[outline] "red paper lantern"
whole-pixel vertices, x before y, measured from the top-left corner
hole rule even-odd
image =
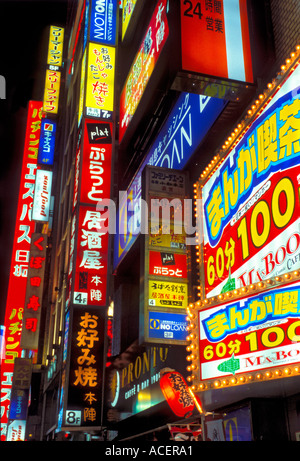
[[[160,381],[160,386],[165,398],[175,415],[181,417],[189,417],[192,413],[194,409],[195,405],[194,400],[192,396],[189,391],[188,386],[185,380],[181,374],[173,370],[169,370],[162,374]]]

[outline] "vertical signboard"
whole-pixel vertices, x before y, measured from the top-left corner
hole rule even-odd
[[[46,69],[45,85],[44,90],[44,98],[43,111],[49,114],[57,114],[58,112],[59,97],[61,80],[61,72],[56,70]]]
[[[137,2],[137,0],[123,0],[122,17],[122,40],[123,40],[131,18],[135,7]]]
[[[22,349],[33,350],[38,350],[39,331],[42,303],[45,267],[46,263],[47,235],[39,233],[32,233],[29,261],[27,284],[23,316],[23,321],[21,339],[21,345]]]
[[[95,207],[79,206],[78,231],[76,254],[76,262],[74,280],[73,304],[106,306],[107,275],[108,257],[108,243],[109,235],[107,231],[107,214],[97,211]]]
[[[105,320],[104,315],[100,313],[98,308],[91,308],[73,307],[72,332],[72,336],[70,352],[70,360],[67,399],[65,413],[65,426],[76,428],[80,427],[84,428],[101,426],[102,414],[103,359],[104,353]]]
[[[64,32],[64,28],[57,26],[50,26],[49,42],[48,49],[47,64],[50,66],[54,66],[61,67],[63,60],[63,52]]]
[[[182,239],[184,219],[184,200],[186,192],[187,174],[173,170],[147,166],[144,171],[143,176],[145,180],[144,191],[144,198],[148,208],[143,219],[148,221],[148,230],[143,237],[143,243],[144,253],[142,263],[144,272],[141,285],[141,305],[140,314],[141,324],[140,339],[146,342],[155,342],[171,344],[185,344],[187,333],[186,309],[188,300],[187,251],[179,246],[167,246],[167,239],[163,240],[163,246],[158,248],[152,245],[153,241],[151,234],[160,236],[175,234],[175,241],[178,235]]]
[[[11,401],[9,413],[9,417],[7,435],[7,441],[25,441],[26,425],[27,416],[29,401],[29,397],[31,381],[32,367],[32,359],[18,358],[15,361],[15,365],[12,390],[11,393]]]
[[[116,46],[116,30],[117,8],[117,0],[91,0],[90,27],[90,40],[93,42],[109,45]]]
[[[48,222],[49,218],[50,206],[51,191],[52,185],[52,178],[53,174],[52,171],[37,169],[36,174],[35,188],[33,205],[32,214],[32,219],[35,221]]]
[[[253,81],[247,7],[247,0],[221,0],[217,1],[195,0],[188,1],[180,0],[181,14],[181,45],[182,69],[189,72],[194,72],[210,76],[252,83]]]
[[[5,344],[1,369],[1,442],[6,440],[7,421],[15,359],[21,356],[21,349],[20,345],[22,321],[24,306],[29,263],[29,259],[31,239],[35,224],[32,220],[31,214],[33,199],[39,142],[42,111],[42,102],[34,101],[29,101],[27,123],[22,167],[18,202],[11,265],[4,323],[5,329]]]
[[[52,166],[54,159],[55,140],[56,132],[56,121],[46,118],[42,118],[41,129],[39,148],[38,155],[38,163],[40,164]]]
[[[230,289],[243,287],[300,268],[299,255],[300,242],[299,163],[299,106],[300,102],[299,87],[300,66],[298,65],[278,90],[275,95],[243,134],[239,141],[230,151],[208,180],[204,182],[201,191],[201,213],[203,217],[202,254],[205,261],[203,280],[203,293],[205,297],[212,297]]]
[[[157,5],[153,14],[145,35],[130,70],[128,75],[120,97],[120,116],[119,139],[121,141],[130,122],[135,112],[140,101],[157,62],[163,47],[169,35],[169,29],[167,19],[167,0],[160,0]]]

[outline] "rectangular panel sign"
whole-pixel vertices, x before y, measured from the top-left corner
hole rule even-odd
[[[183,278],[187,278],[187,258],[186,254],[174,253],[162,251],[149,251],[149,275],[157,275],[165,277],[172,277],[180,279]]]
[[[189,333],[187,329],[188,324],[185,314],[178,314],[158,312],[152,312],[148,312],[149,317],[148,321],[149,327],[148,336],[149,334],[149,339],[153,338],[164,339],[169,339],[173,340],[186,341],[187,334]]]
[[[121,142],[127,128],[138,106],[146,87],[153,72],[163,47],[169,34],[166,10],[167,4],[167,0],[160,0],[157,4],[140,47],[132,65],[121,93],[120,100],[120,114],[119,141]]]
[[[199,321],[199,345],[200,367],[200,380],[207,380],[272,369],[293,364],[300,361],[299,339],[300,325],[299,317],[300,301],[300,285],[297,283],[274,289],[265,292],[199,311],[198,315]]]
[[[63,60],[63,49],[64,33],[64,29],[60,27],[56,26],[50,26],[49,44],[48,49],[47,64],[49,65],[61,67]]]
[[[46,165],[53,165],[54,157],[55,142],[56,132],[56,121],[50,120],[52,119],[47,119],[43,118],[41,124],[41,130],[39,146],[38,157],[38,163]]]
[[[117,0],[91,0],[90,27],[90,41],[114,46],[116,43],[116,32],[117,10]]]
[[[90,42],[88,46],[88,64],[87,71],[86,94],[86,116],[91,117],[95,117],[105,119],[111,119],[114,108],[114,85],[115,63],[115,48]]]
[[[158,280],[152,280],[152,279],[148,281],[148,302],[149,306],[163,307],[168,308],[178,308],[185,309],[188,304],[188,283],[179,283],[170,281],[166,282]]]
[[[186,1],[180,0],[181,12],[181,40],[182,68],[187,71],[223,78],[252,83],[253,79],[247,8],[247,0],[221,0],[217,1],[195,0]]]
[[[54,70],[46,69],[45,86],[44,92],[43,107],[43,111],[47,113],[57,114],[58,112],[59,98],[61,78],[61,72]]]

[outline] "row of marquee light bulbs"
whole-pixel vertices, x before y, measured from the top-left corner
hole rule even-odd
[[[270,279],[253,284],[221,294],[216,297],[208,298],[190,304],[187,309],[187,320],[189,324],[187,328],[191,332],[186,339],[190,343],[185,349],[191,354],[187,356],[187,361],[191,363],[187,367],[187,371],[192,374],[186,378],[188,382],[193,383],[190,387],[193,392],[212,388],[227,387],[231,385],[243,384],[247,382],[260,381],[264,379],[274,379],[282,377],[300,374],[300,366],[279,367],[273,371],[268,370],[263,373],[246,374],[238,377],[234,376],[216,380],[208,383],[201,382],[198,376],[197,335],[197,310],[210,305],[225,301],[268,289],[277,285],[294,281],[300,278],[300,271],[296,270]],[[214,157],[199,177],[199,182],[194,185],[194,195],[195,203],[200,194],[199,188],[203,188],[203,180],[207,180],[214,172],[215,167],[223,162],[228,152],[240,142],[247,129],[252,123],[261,113],[269,103],[274,94],[280,87],[282,83],[290,73],[299,65],[300,49],[300,45],[297,45],[295,51],[293,51],[282,66],[276,77],[267,85],[267,89],[259,95],[257,100],[248,108],[246,116],[236,127],[224,143],[222,147]],[[197,263],[200,263],[200,247],[199,234],[196,238],[197,243],[196,248]],[[199,212],[198,205],[195,205],[195,218]],[[198,297],[201,297],[201,286],[198,286]]]

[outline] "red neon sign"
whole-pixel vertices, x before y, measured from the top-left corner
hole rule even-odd
[[[12,383],[15,359],[21,357],[20,341],[28,271],[31,236],[34,231],[35,224],[31,219],[36,171],[43,103],[30,100],[28,110],[27,123],[20,185],[11,264],[4,323],[5,327],[5,345],[1,367],[1,441],[5,441]]]

